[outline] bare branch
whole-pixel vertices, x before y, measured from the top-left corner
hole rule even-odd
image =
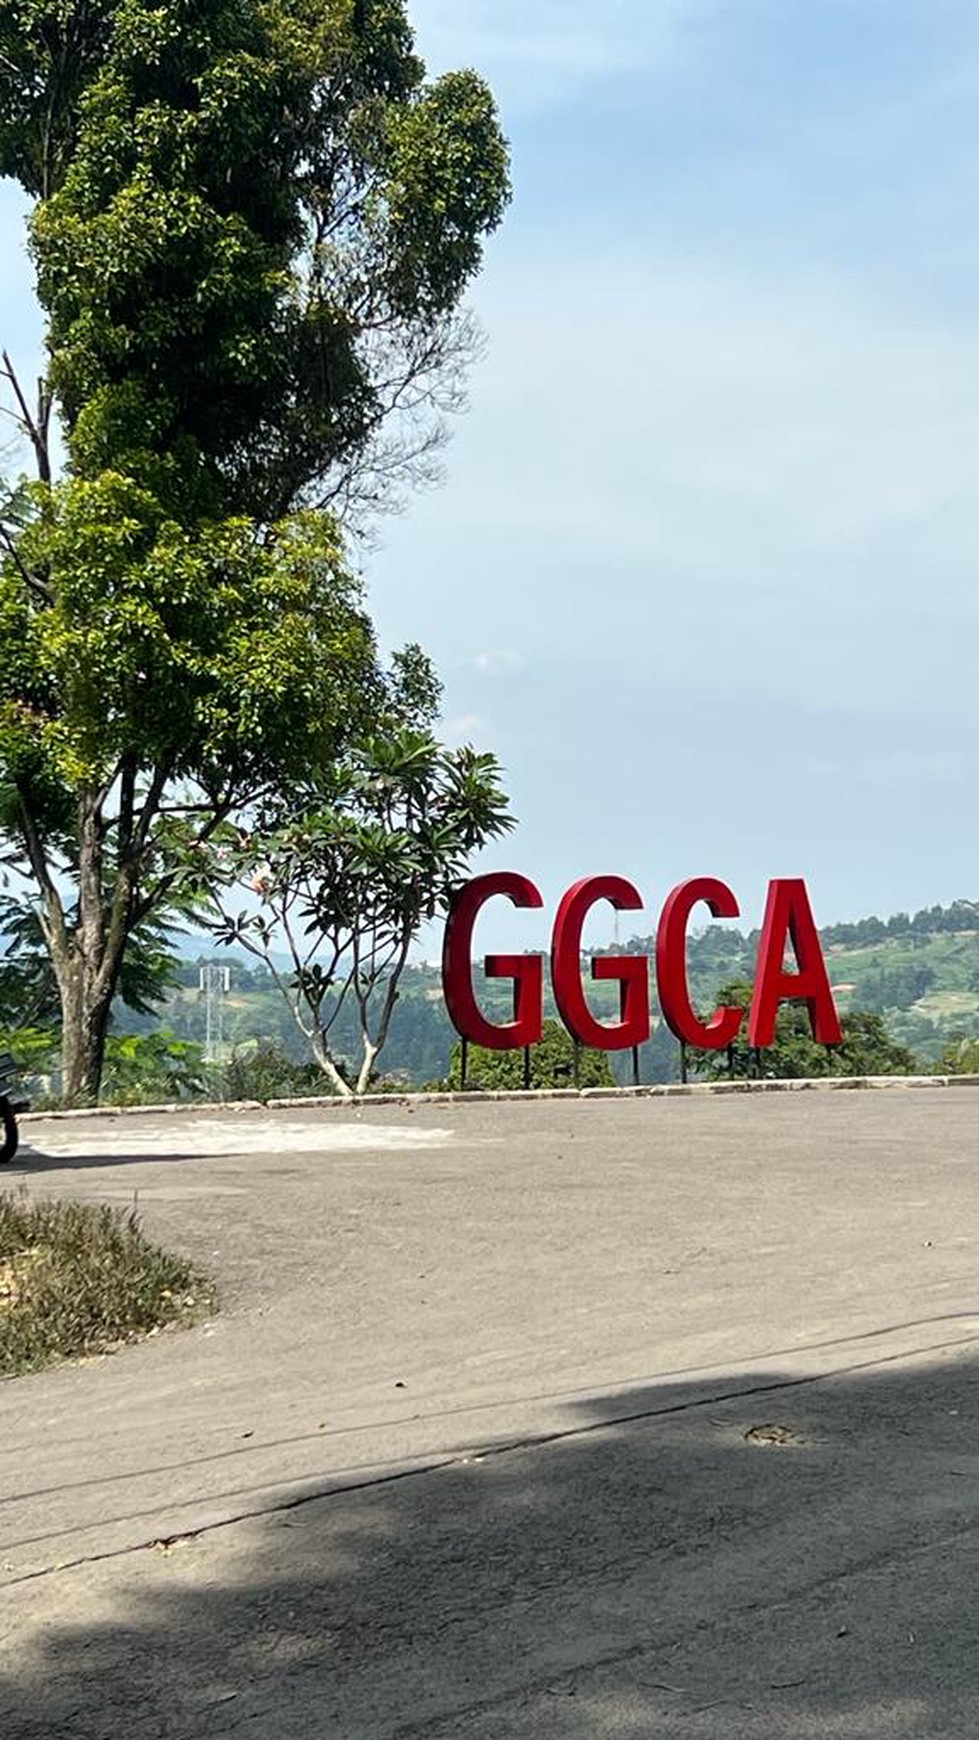
[[[4,349],[0,354],[4,366],[0,372],[9,382],[15,395],[20,411],[20,422],[34,449],[40,481],[49,484],[51,481],[51,468],[48,441],[48,429],[50,413],[50,396],[42,391],[39,402],[39,412],[37,420],[31,412],[8,352]]]
[[[160,803],[170,776],[170,769],[165,766],[157,766],[153,771],[148,788],[141,804],[139,812],[134,818],[131,841],[133,856],[138,859],[145,848],[151,826],[158,816]],[[218,825],[218,818],[214,818],[214,826]]]

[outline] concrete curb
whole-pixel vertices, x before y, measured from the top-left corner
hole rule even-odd
[[[267,1110],[359,1110],[363,1108],[477,1104],[502,1101],[627,1100],[639,1098],[702,1097],[787,1092],[979,1087],[979,1075],[937,1076],[894,1076],[786,1078],[580,1089],[482,1090],[373,1094],[354,1099],[326,1096],[295,1099],[246,1100],[223,1102],[177,1102],[135,1106],[105,1106],[78,1109],[29,1112],[19,1115],[19,1123],[72,1119],[140,1117],[172,1114],[210,1116]]]

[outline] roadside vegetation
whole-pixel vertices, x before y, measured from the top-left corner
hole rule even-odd
[[[806,1006],[797,1002],[783,1004],[777,1019],[774,1044],[756,1053],[747,1040],[747,1015],[752,993],[751,983],[735,982],[722,987],[716,1000],[721,1006],[740,1006],[747,1011],[734,1044],[726,1052],[690,1052],[691,1073],[709,1080],[758,1076],[773,1079],[810,1079],[824,1076],[851,1077],[917,1074],[921,1066],[913,1054],[890,1037],[880,1014],[857,1012],[841,1016],[842,1044],[830,1047],[818,1044],[812,1038]]]
[[[167,1325],[188,1324],[207,1314],[215,1305],[214,1285],[184,1258],[161,1248],[144,1237],[136,1212],[68,1201],[30,1199],[25,1195],[0,1194],[0,1376],[16,1376],[64,1359],[93,1355],[151,1334]]]
[[[615,1085],[608,1053],[582,1047],[577,1048],[560,1021],[548,1019],[544,1024],[540,1043],[530,1048],[529,1081],[525,1080],[523,1051],[490,1051],[474,1045],[469,1047],[466,1072],[466,1087],[473,1090],[492,1091],[510,1091],[528,1086],[532,1089],[611,1087]],[[462,1089],[462,1044],[458,1041],[452,1048],[447,1086],[454,1090]]]

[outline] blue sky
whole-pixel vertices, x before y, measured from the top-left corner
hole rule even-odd
[[[366,560],[372,608],[386,644],[421,639],[446,681],[446,732],[499,753],[521,827],[485,864],[523,869],[540,884],[550,913],[570,880],[600,870],[632,876],[654,915],[675,880],[707,872],[730,881],[748,924],[758,923],[769,876],[806,875],[820,922],[979,895],[979,808],[972,799],[979,744],[975,672],[979,622],[979,7],[964,0],[577,0],[414,0],[418,46],[433,70],[473,64],[492,82],[512,146],[515,197],[471,299],[489,340],[446,460],[446,482],[381,527],[381,547]],[[36,333],[21,250],[5,246],[0,272],[5,342],[27,357]],[[503,910],[487,916],[478,939],[490,946],[543,944],[548,922]],[[1,190],[3,236],[15,236],[16,200]],[[612,932],[596,914],[595,939]]]
[[[731,882],[749,924],[758,922],[769,876],[805,875],[821,922],[979,895],[977,656],[979,636],[979,7],[939,0],[662,0],[516,5],[507,0],[416,0],[417,43],[433,69],[473,63],[494,85],[513,150],[515,198],[472,299],[490,341],[447,458],[447,483],[388,526],[369,570],[375,611],[386,635],[422,637],[445,674],[448,728],[495,749],[506,765],[520,832],[486,860],[531,873],[552,907],[572,878],[606,869],[633,877],[654,911],[681,876],[712,872]],[[502,910],[485,921],[486,943],[544,941],[546,924]]]

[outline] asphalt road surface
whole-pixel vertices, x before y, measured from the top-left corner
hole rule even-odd
[[[36,1122],[2,1186],[138,1206],[147,1232],[201,1260],[218,1279],[222,1306],[211,1321],[103,1357],[0,1384],[0,1730],[3,1740],[320,1740],[933,1740],[975,1740],[979,1732],[979,1089],[879,1091],[242,1113]]]

